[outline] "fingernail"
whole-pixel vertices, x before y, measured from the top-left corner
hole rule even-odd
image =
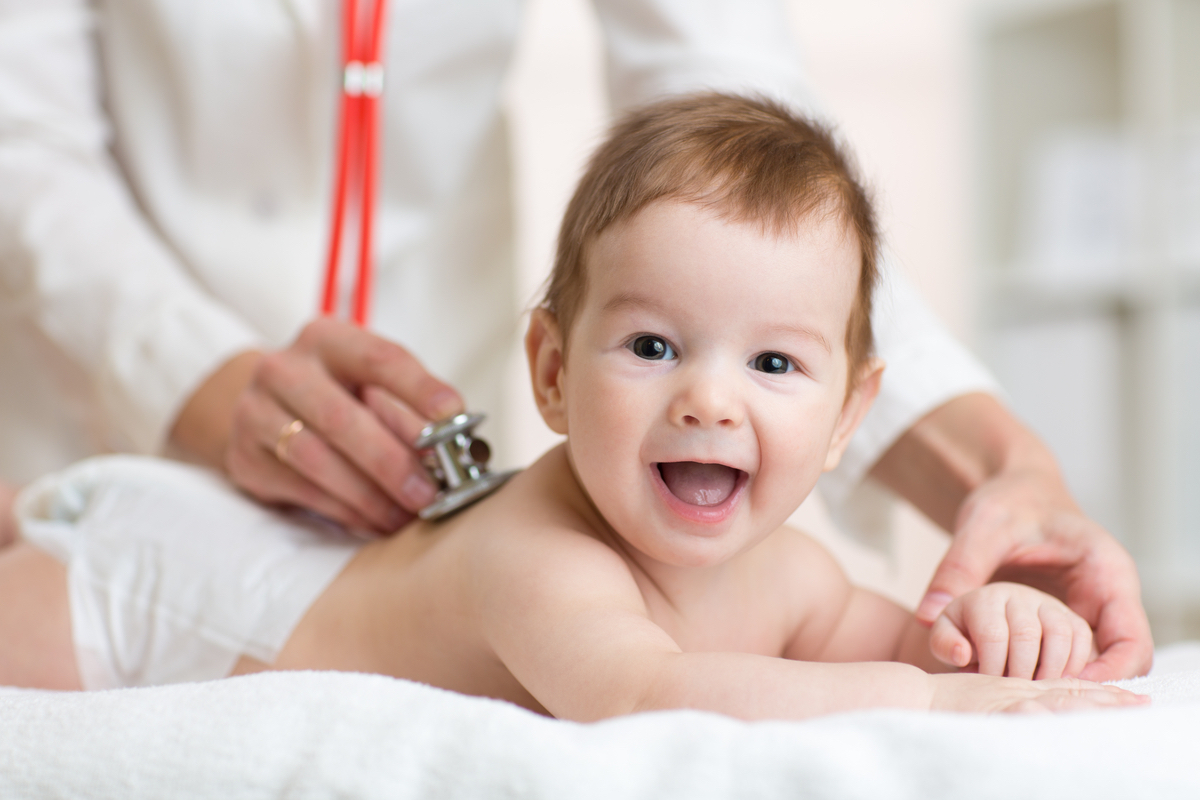
[[[927,593],[922,600],[915,614],[918,619],[928,621],[932,621],[938,617],[947,605],[954,599],[947,593],[939,591]]]
[[[436,490],[427,480],[416,474],[412,474],[406,480],[402,488],[403,493],[407,496],[415,508],[424,508],[436,498]]]
[[[443,390],[434,394],[429,403],[430,415],[434,421],[444,419],[462,411],[462,401],[457,394],[449,390]]]

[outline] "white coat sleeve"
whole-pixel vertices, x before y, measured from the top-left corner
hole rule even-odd
[[[51,343],[84,371],[100,404],[108,447],[152,453],[159,450],[183,401],[213,369],[236,352],[257,346],[261,338],[246,323],[206,294],[144,218],[108,151],[108,130],[99,99],[99,72],[92,14],[87,0],[0,0],[0,292],[9,306],[28,316]]]
[[[826,116],[807,79],[783,4],[776,0],[594,0],[605,37],[610,100],[617,111],[669,94],[707,89],[760,94],[775,98],[816,117]],[[874,464],[904,431],[926,414],[954,397],[977,391],[996,393],[999,387],[985,368],[933,316],[885,247],[881,266],[882,280],[874,299],[873,324],[878,354],[888,363],[879,398],[851,443],[838,469],[822,478],[823,495],[836,515]]]

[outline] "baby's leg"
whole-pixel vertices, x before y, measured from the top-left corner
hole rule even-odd
[[[66,568],[50,555],[25,542],[18,542],[0,551],[0,643],[0,686],[64,690],[78,690],[82,688],[76,665],[68,598]]]
[[[0,480],[0,551],[16,540],[16,525],[13,507],[17,490]]]

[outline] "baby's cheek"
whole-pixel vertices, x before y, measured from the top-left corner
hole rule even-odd
[[[771,433],[759,437],[760,467],[753,491],[756,507],[775,516],[781,515],[780,523],[789,516],[811,492],[821,472],[827,447],[822,445],[822,438],[816,431],[801,429]]]
[[[631,470],[636,467],[638,445],[643,437],[640,428],[645,416],[640,409],[636,396],[608,382],[594,381],[588,385],[575,387],[569,409],[569,445],[575,466],[589,493],[595,496],[608,494],[607,487],[629,479]]]

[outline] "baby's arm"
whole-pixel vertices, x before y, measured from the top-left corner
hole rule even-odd
[[[561,718],[592,720],[650,709],[701,708],[744,718],[799,718],[855,708],[882,707],[983,711],[1111,706],[1138,702],[1136,695],[1075,680],[1041,683],[975,675],[932,676],[910,665],[885,662],[840,664],[797,661],[743,653],[684,652],[665,630],[651,621],[644,599],[626,563],[607,546],[576,532],[547,529],[493,537],[472,552],[472,581],[484,633],[496,656],[550,713]]]

